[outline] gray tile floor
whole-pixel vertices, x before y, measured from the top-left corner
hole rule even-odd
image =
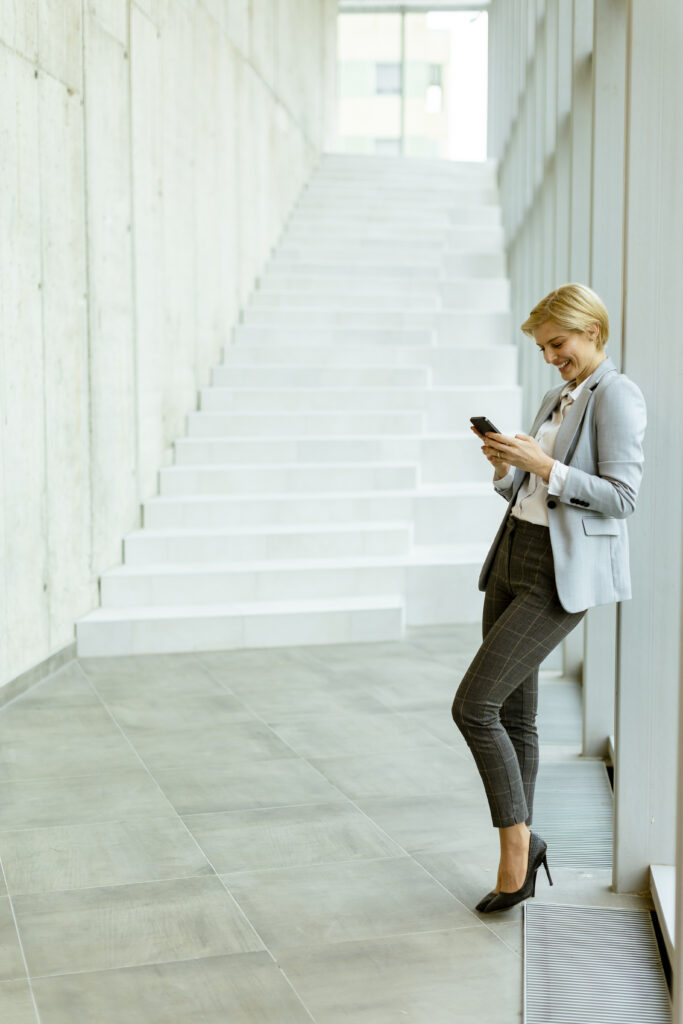
[[[510,1024],[521,1019],[521,907],[487,918],[471,909],[495,881],[499,845],[471,755],[449,717],[452,695],[479,642],[478,626],[415,630],[401,643],[76,661],[0,711],[0,1017],[9,1024],[300,1024],[396,1024]],[[545,764],[576,758],[580,740],[580,699],[577,685],[549,673],[542,682],[539,724]],[[553,868],[552,845],[548,856],[555,886],[540,877],[537,900],[612,906],[649,906],[643,897],[612,894],[609,871],[586,862]]]

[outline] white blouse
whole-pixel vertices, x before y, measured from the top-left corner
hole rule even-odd
[[[529,473],[519,490],[511,514],[516,518],[545,526],[549,526],[546,502],[548,495],[560,496],[566,483],[569,467],[555,459],[547,484],[539,475]],[[557,435],[567,410],[590,378],[590,375],[579,385],[570,380],[560,394],[560,402],[540,427],[535,438],[545,453],[552,457]],[[495,490],[503,491],[513,485],[514,466],[505,477],[494,481]]]

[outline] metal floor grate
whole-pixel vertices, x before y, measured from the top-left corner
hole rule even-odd
[[[671,1002],[649,911],[531,903],[524,906],[524,1024],[672,1024]]]
[[[560,745],[566,747],[573,747],[580,753],[583,741],[582,728],[583,730],[582,688],[580,683],[572,680],[551,678],[544,679],[541,675],[539,690],[538,713],[539,740],[541,745]]]
[[[608,869],[612,867],[613,823],[613,795],[604,761],[541,762],[535,790],[532,828],[540,834],[548,844],[548,863],[561,867]]]

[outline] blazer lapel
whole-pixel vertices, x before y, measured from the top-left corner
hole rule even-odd
[[[553,456],[557,461],[564,462],[580,429],[586,410],[595,390],[605,373],[616,369],[612,360],[607,356],[591,376],[590,383],[582,389],[577,399],[571,404],[557,433]],[[542,404],[528,435],[534,437],[541,425],[552,412],[559,402],[561,393],[565,385],[562,384],[549,392]],[[528,472],[516,467],[513,482],[511,504],[514,504],[517,494],[528,474]]]
[[[581,391],[576,400],[572,402],[557,433],[553,455],[556,460],[565,463],[568,457],[573,450],[573,444],[581,427],[587,408],[600,381],[606,372],[617,369],[611,359],[607,357],[594,372],[591,376],[590,382]]]

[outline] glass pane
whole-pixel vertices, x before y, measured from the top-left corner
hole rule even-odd
[[[486,160],[487,14],[481,11],[458,11],[397,14],[341,14],[338,19],[338,120],[339,148],[347,152],[394,152],[459,160]],[[405,67],[401,66],[403,49],[405,53]]]

